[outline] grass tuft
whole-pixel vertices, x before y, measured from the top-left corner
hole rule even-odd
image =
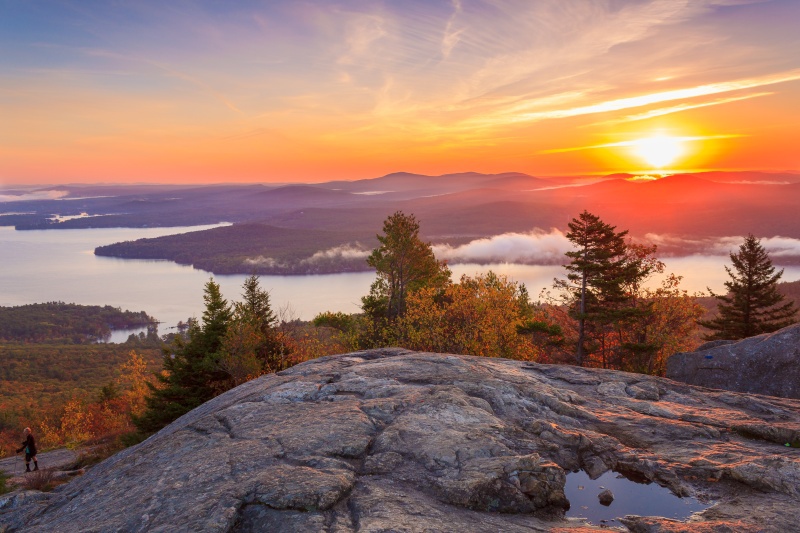
[[[22,486],[27,490],[38,490],[46,493],[64,482],[57,478],[53,469],[49,468],[45,468],[34,471],[25,473],[24,476]]]

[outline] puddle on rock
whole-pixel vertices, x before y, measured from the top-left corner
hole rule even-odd
[[[686,520],[692,514],[706,509],[711,506],[690,497],[681,498],[673,494],[670,490],[655,483],[644,484],[632,481],[615,472],[608,471],[595,480],[591,480],[586,472],[568,473],[566,478],[565,493],[570,503],[570,508],[565,515],[570,518],[585,518],[593,524],[619,524],[616,519],[629,514],[644,516],[656,516],[680,520]],[[606,489],[612,490],[614,498],[611,504],[607,506],[600,504],[598,495]]]

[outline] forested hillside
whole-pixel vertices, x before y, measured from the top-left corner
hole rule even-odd
[[[0,307],[0,341],[27,342],[74,343],[96,342],[107,338],[112,330],[145,327],[156,322],[154,318],[147,315],[144,311],[134,312],[108,306],[91,306],[72,304],[61,302],[50,302],[11,307]]]
[[[108,306],[92,306],[50,302],[12,307],[0,307],[0,437],[0,456],[13,452],[21,428],[30,426],[41,436],[40,445],[45,447],[65,444],[64,436],[76,432],[86,435],[106,433],[126,419],[118,407],[112,408],[112,402],[131,392],[130,380],[134,375],[142,376],[160,370],[161,352],[154,319],[144,311],[134,312]],[[128,329],[149,326],[149,335],[142,334],[122,344],[105,344],[96,342],[107,337],[113,329]],[[95,405],[96,416],[75,408]],[[99,423],[106,424],[101,431],[96,431]]]
[[[364,260],[366,253],[360,253],[375,244],[374,231],[357,229],[332,231],[317,229],[298,229],[277,227],[265,224],[247,223],[182,234],[124,242],[98,247],[95,251],[95,255],[135,259],[166,259],[218,274],[251,273],[292,274],[315,274],[319,273],[361,271],[369,269]],[[321,250],[332,250],[327,253],[317,253]]]
[[[97,395],[102,387],[114,382],[119,376],[119,367],[129,356],[132,346],[125,344],[68,345],[58,344],[21,344],[5,343],[0,345],[0,380],[3,392],[0,396],[0,427],[8,413],[13,411],[34,413],[46,408],[59,405],[69,398]],[[137,348],[137,353],[143,355],[151,368],[155,370],[160,367],[161,351],[156,348]]]
[[[0,420],[0,457],[11,454],[19,441],[18,437],[22,428],[31,426],[39,437],[40,447],[44,449],[69,443],[76,433],[91,437],[103,435],[125,424],[128,416],[113,403],[131,393],[131,378],[143,379],[161,368],[161,350],[157,348],[143,348],[125,344],[70,344],[0,343],[0,350]],[[130,368],[130,361],[138,362],[138,368]]]
[[[424,225],[423,237],[430,242],[455,246],[504,234],[566,229],[567,214],[588,208],[618,226],[629,228],[631,237],[640,242],[658,241],[661,255],[678,256],[707,253],[719,239],[750,233],[766,237],[779,235],[793,239],[800,238],[800,230],[794,212],[800,184],[787,178],[785,182],[748,181],[749,175],[688,174],[668,176],[657,180],[631,180],[629,175],[614,175],[592,180],[543,179],[521,174],[484,175],[472,173],[432,176],[398,173],[376,179],[271,188],[203,188],[165,192],[129,199],[105,200],[94,209],[86,204],[85,212],[107,216],[79,218],[46,226],[50,228],[127,226],[132,215],[138,225],[165,225],[165,217],[176,218],[190,212],[198,216],[195,223],[234,222],[230,227],[104,246],[95,250],[98,255],[126,258],[167,259],[217,273],[302,274],[343,272],[364,269],[364,264],[353,250],[363,251],[375,245],[373,229],[392,211],[413,212]],[[782,264],[796,264],[800,258],[787,249],[781,257]],[[111,207],[135,215],[108,214]],[[532,264],[541,264],[547,258],[536,257]]]

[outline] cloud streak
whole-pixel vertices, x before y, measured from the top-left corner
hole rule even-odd
[[[630,141],[623,141],[619,142],[584,146],[545,150],[538,152],[541,154],[546,154],[563,153],[607,148],[636,146],[641,140],[634,140]],[[690,142],[703,141],[715,139],[724,139],[739,138],[745,136],[738,134],[727,134],[723,135],[697,136],[673,137],[673,140],[681,142]]]
[[[466,244],[458,246],[453,246],[445,244],[434,245],[433,249],[437,258],[462,263],[468,262],[483,263],[501,262],[535,264],[556,264],[564,261],[564,254],[573,248],[571,243],[561,231],[554,229],[549,232],[537,229],[527,233],[508,233],[486,238],[474,240]]]
[[[137,178],[217,181],[266,179],[289,181],[362,178],[405,168],[425,173],[445,173],[456,167],[499,172],[513,168],[533,174],[580,174],[627,168],[610,157],[605,169],[589,168],[589,157],[536,158],[538,150],[551,145],[585,145],[622,138],[609,125],[642,121],[679,113],[684,134],[713,133],[719,124],[753,136],[750,152],[713,154],[721,161],[685,161],[685,168],[794,168],[797,159],[786,142],[797,122],[796,102],[800,72],[794,53],[800,42],[792,24],[800,14],[800,3],[788,1],[765,2],[756,9],[745,6],[750,0],[535,0],[505,0],[426,2],[342,2],[274,0],[269,2],[187,3],[165,6],[153,0],[85,5],[73,2],[46,3],[39,1],[11,3],[5,13],[9,29],[0,36],[0,47],[12,51],[0,68],[0,113],[8,127],[0,137],[6,172],[22,182],[53,183],[125,175]],[[735,129],[722,113],[743,110]],[[759,159],[751,166],[736,158]]]
[[[39,191],[16,194],[0,194],[0,203],[4,203],[43,200],[55,200],[60,199],[68,195],[68,191],[58,190],[47,190],[43,191]]]
[[[345,260],[366,259],[372,251],[367,249],[359,243],[348,244],[338,246],[322,251],[318,251],[311,256],[301,261],[302,264],[312,264],[340,260]]]
[[[627,116],[619,119],[593,124],[593,126],[618,124],[619,123],[645,120],[657,117],[675,113],[719,105],[722,105],[775,94],[774,92],[760,92],[736,97],[717,99],[707,102],[692,104],[685,104],[669,107],[656,109],[642,113]]]
[[[686,253],[705,255],[726,255],[738,252],[738,248],[744,241],[745,236],[735,236],[700,238],[689,238],[671,235],[646,234],[645,240],[660,247],[682,250]],[[761,244],[772,258],[795,258],[800,257],[800,239],[778,236],[764,237],[760,239]]]
[[[671,101],[687,99],[766,86],[800,80],[800,68],[785,72],[764,76],[703,85],[624,98],[610,100],[582,106],[525,113],[504,114],[499,116],[478,119],[477,122],[487,124],[526,122],[535,122],[545,120],[567,118],[584,115],[613,112]]]
[[[541,265],[565,264],[565,253],[575,248],[562,231],[555,229],[548,231],[536,229],[526,233],[512,232],[475,240],[463,245],[454,246],[446,244],[433,245],[433,250],[437,258],[447,260],[452,263],[511,263]],[[669,256],[703,255],[724,256],[738,249],[745,238],[740,236],[687,238],[673,235],[646,234],[643,242],[656,245]],[[774,259],[800,257],[800,239],[778,236],[761,238],[761,244]]]
[[[442,57],[447,60],[455,46],[459,43],[461,34],[467,29],[465,28],[455,29],[455,23],[458,16],[462,13],[463,9],[462,4],[460,0],[453,0],[453,5],[454,11],[452,16],[448,19],[442,40],[441,49]]]
[[[242,263],[247,266],[255,267],[278,268],[285,268],[288,264],[278,261],[271,257],[266,257],[262,255],[256,257],[250,258],[245,258]]]

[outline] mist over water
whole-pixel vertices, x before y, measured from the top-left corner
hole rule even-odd
[[[16,231],[10,227],[0,227],[0,256],[4,260],[0,275],[0,305],[7,306],[54,301],[91,305],[109,305],[133,311],[145,311],[162,322],[160,333],[166,333],[168,327],[193,316],[199,317],[203,310],[203,286],[212,274],[168,261],[135,260],[98,257],[92,253],[95,247],[121,241],[194,231],[211,226],[183,228],[128,228]],[[289,306],[291,316],[308,320],[323,311],[355,312],[359,310],[360,298],[367,293],[375,275],[370,272],[306,276],[260,276],[262,286],[270,291],[273,309]],[[729,262],[727,255],[666,258],[667,271],[684,276],[682,287],[691,291],[703,291],[708,287],[721,292],[726,276],[723,266]],[[550,288],[554,278],[564,276],[564,269],[558,265],[538,266],[507,263],[488,265],[468,264],[450,265],[455,280],[463,274],[472,276],[491,270],[525,284],[534,300],[543,288]],[[214,276],[227,300],[239,300],[245,275]],[[800,266],[786,266],[783,281],[800,280]]]

